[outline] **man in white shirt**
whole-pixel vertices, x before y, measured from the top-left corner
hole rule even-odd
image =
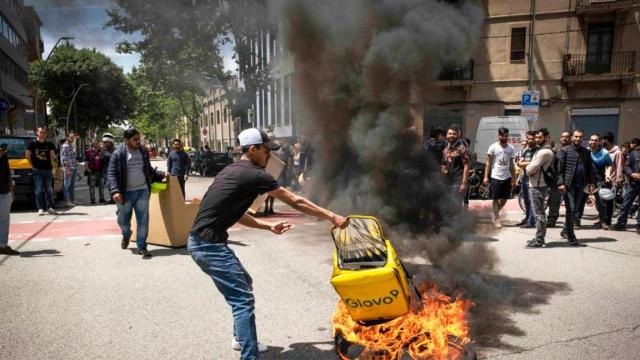
[[[514,167],[515,150],[512,145],[508,144],[509,132],[507,128],[502,127],[498,129],[498,141],[490,146],[487,152],[487,159],[484,176],[484,184],[487,185],[491,184],[491,192],[493,201],[492,214],[492,221],[494,225],[498,229],[502,227],[499,217],[500,210],[505,206],[507,201],[511,196],[512,187],[515,186],[515,165]],[[489,173],[491,177],[491,182],[489,179]]]

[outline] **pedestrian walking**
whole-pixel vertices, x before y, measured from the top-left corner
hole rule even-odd
[[[549,183],[556,181],[556,175],[554,165],[555,161],[555,157],[547,142],[546,132],[540,130],[536,133],[535,138],[537,149],[528,163],[525,168],[529,181],[529,193],[535,220],[536,233],[534,238],[529,241],[526,246],[528,248],[539,248],[544,246],[545,242],[547,223],[545,211],[545,205],[546,199],[549,189]]]
[[[242,360],[251,360],[258,359],[258,353],[268,349],[259,343],[257,337],[252,279],[233,251],[228,246],[228,229],[237,222],[249,227],[267,230],[279,235],[294,227],[286,221],[268,222],[254,218],[245,212],[259,194],[269,193],[293,208],[306,214],[327,220],[336,226],[343,227],[347,226],[347,219],[317,205],[305,198],[296,195],[278,184],[274,178],[264,171],[273,150],[278,150],[278,145],[273,142],[264,131],[253,128],[240,132],[238,137],[242,150],[241,160],[227,166],[218,174],[214,183],[210,186],[203,199],[189,236],[188,247],[190,255],[203,272],[210,277],[231,308],[234,321],[234,332],[232,342],[232,349],[240,351]]]
[[[595,172],[595,180],[598,187],[610,188],[612,186],[605,182],[605,170],[613,163],[608,151],[602,147],[601,142],[600,134],[592,134],[590,137],[589,144],[591,152],[591,158]],[[604,200],[599,197],[599,193],[597,190],[592,193],[594,193],[595,203],[599,219],[594,225],[594,227],[608,230],[610,225],[610,220],[613,214],[613,200]],[[581,205],[580,211],[578,217],[581,219],[584,213],[587,196],[584,196]],[[610,212],[611,216],[607,216]]]
[[[554,228],[560,215],[559,211],[563,196],[558,189],[557,183],[549,184],[549,201],[547,221],[547,228]],[[550,147],[554,154],[555,159],[554,162],[554,168],[557,174],[558,172],[558,161],[557,156],[561,149],[571,143],[571,132],[567,131],[563,131],[561,134],[559,143],[553,147],[548,139],[545,146]],[[545,129],[540,129],[544,134],[549,132]],[[550,136],[546,138],[550,139]]]
[[[75,198],[75,183],[77,168],[77,155],[75,143],[75,135],[73,132],[69,132],[66,137],[66,141],[62,146],[60,150],[60,158],[63,171],[64,185],[63,187],[64,195],[67,206],[72,207],[76,205]]]
[[[491,192],[493,201],[492,210],[492,221],[494,225],[498,229],[502,227],[499,217],[499,212],[506,204],[511,197],[512,187],[515,186],[515,169],[514,165],[515,149],[508,143],[509,129],[502,127],[498,129],[498,141],[490,146],[487,152],[487,160],[485,168],[484,181],[485,186],[491,184]],[[491,182],[488,178],[491,177]]]
[[[624,170],[628,180],[626,185],[623,203],[623,207],[615,225],[611,229],[618,231],[624,231],[626,228],[627,221],[635,200],[640,194],[640,139],[634,138],[630,143],[629,149],[634,149],[629,151],[625,164]],[[636,232],[640,235],[640,216],[636,216]]]
[[[40,216],[44,215],[45,211],[51,215],[58,215],[54,209],[53,192],[52,183],[53,185],[53,166],[52,162],[55,158],[55,144],[46,140],[47,129],[43,127],[38,127],[36,140],[30,143],[25,156],[32,167],[34,182],[36,204],[38,208],[38,213]]]
[[[100,144],[96,142],[93,142],[85,155],[86,170],[89,189],[90,201],[91,204],[96,204],[96,189],[97,187],[99,198],[99,203],[105,203],[106,201],[104,195],[103,177],[104,159],[101,155],[102,154]]]
[[[137,224],[136,235],[137,252],[144,260],[153,257],[147,249],[147,238],[149,226],[149,204],[150,186],[152,181],[162,181],[164,173],[152,168],[147,151],[140,143],[140,134],[135,128],[124,131],[124,142],[114,152],[111,157],[108,170],[108,182],[112,199],[118,204],[117,215],[117,221],[122,233],[121,248],[127,249],[131,236],[131,218],[134,210]]]
[[[188,155],[184,150],[182,145],[181,140],[176,138],[172,141],[172,145],[173,149],[167,158],[167,168],[170,174],[178,179],[179,184],[182,192],[183,198],[186,198],[185,193],[185,183],[188,179],[188,175],[191,164],[190,159]]]
[[[519,157],[517,157],[518,163],[517,165],[520,169],[516,186],[520,186],[525,206],[525,216],[518,225],[524,228],[531,228],[535,227],[535,222],[536,222],[532,207],[531,200],[529,193],[529,186],[530,180],[526,170],[526,168],[531,162],[534,154],[537,148],[537,143],[536,139],[537,131],[527,131],[524,150],[523,148]]]
[[[459,198],[462,204],[468,185],[470,165],[470,158],[468,150],[463,140],[458,137],[459,132],[456,128],[450,127],[447,131],[447,145],[443,151],[443,162],[441,168],[441,172],[446,182],[452,190]]]
[[[558,189],[563,195],[566,212],[565,216],[566,220],[562,231],[561,236],[569,241],[569,244],[576,246],[581,245],[575,234],[574,227],[577,216],[577,209],[585,195],[584,191],[585,187],[591,186],[595,183],[593,167],[590,153],[591,152],[582,146],[582,141],[584,134],[584,130],[578,129],[573,131],[572,138],[572,143],[562,148],[558,154]]]
[[[107,173],[110,161],[112,155],[115,150],[114,139],[112,133],[104,133],[102,137],[102,145],[100,151],[102,160],[103,174],[103,178],[104,184],[108,192],[109,190],[107,179]],[[107,203],[112,204],[115,202],[110,198]]]
[[[8,243],[9,238],[10,216],[11,205],[13,200],[12,187],[13,187],[7,152],[8,145],[5,143],[0,143],[0,255],[20,255],[20,253],[9,246]]]

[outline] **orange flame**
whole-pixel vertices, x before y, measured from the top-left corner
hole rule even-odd
[[[467,318],[470,308],[474,305],[471,301],[458,298],[454,301],[448,296],[439,291],[434,285],[424,285],[420,291],[424,307],[417,312],[411,311],[406,315],[389,321],[385,323],[371,326],[364,326],[352,320],[343,301],[338,302],[332,321],[335,336],[339,331],[346,341],[361,345],[368,349],[382,350],[385,355],[375,359],[386,360],[399,359],[404,351],[414,359],[424,359],[453,360],[459,357],[460,352],[450,348],[450,339],[455,338],[456,344],[464,346],[471,342]]]

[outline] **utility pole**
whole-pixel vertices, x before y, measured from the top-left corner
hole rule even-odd
[[[42,73],[45,69],[47,63],[51,54],[55,51],[59,44],[62,40],[66,40],[67,42],[74,39],[74,37],[64,36],[59,38],[45,59],[39,73],[37,75],[36,84],[34,92],[35,92],[34,101],[34,122],[36,127],[39,127],[38,120],[38,92],[42,75]],[[46,117],[46,103],[45,105],[45,119]]]
[[[528,74],[528,90],[533,90],[533,84],[535,75],[535,71],[533,63],[533,59],[535,40],[536,3],[536,0],[531,0],[531,17],[530,26],[529,43],[528,66],[529,73]]]

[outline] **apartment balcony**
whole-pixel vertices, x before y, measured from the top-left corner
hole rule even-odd
[[[566,83],[571,86],[578,82],[612,81],[619,81],[624,85],[632,83],[638,73],[635,67],[636,59],[636,51],[626,51],[624,52],[615,52],[608,54],[601,53],[569,54],[565,55],[563,65],[563,78]]]
[[[640,1],[636,0],[578,0],[576,6],[576,13],[582,15],[622,12],[628,11],[635,6],[640,6]]]
[[[473,85],[474,71],[474,63],[472,59],[466,64],[445,66],[441,71],[439,75],[436,83],[441,86],[458,86],[467,87]]]

